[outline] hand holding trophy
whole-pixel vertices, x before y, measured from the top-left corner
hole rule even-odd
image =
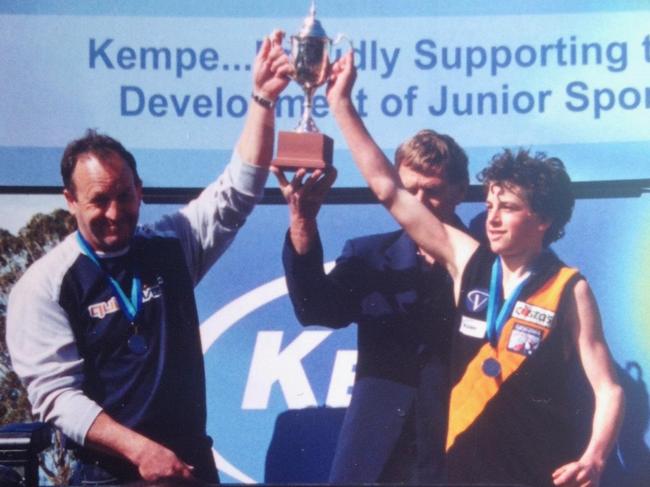
[[[305,20],[299,33],[290,37],[291,45],[291,54],[290,59],[293,69],[290,77],[300,85],[304,93],[302,117],[296,128],[293,132],[279,131],[277,156],[271,164],[284,170],[295,170],[299,168],[314,169],[322,169],[332,163],[333,147],[333,140],[325,134],[320,133],[312,117],[312,103],[314,94],[317,88],[327,82],[331,70],[330,55],[330,47],[344,39],[351,43],[345,36],[339,35],[334,41],[328,37],[320,22],[315,17],[316,12],[314,2],[312,2],[309,15]]]

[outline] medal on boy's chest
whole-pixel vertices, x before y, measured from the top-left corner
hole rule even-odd
[[[501,365],[497,358],[493,357],[488,357],[483,361],[482,368],[483,373],[487,376],[494,378],[498,377],[501,373]]]

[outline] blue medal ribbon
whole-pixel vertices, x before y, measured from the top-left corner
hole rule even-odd
[[[135,320],[141,309],[142,305],[142,285],[140,277],[134,270],[131,288],[131,295],[130,300],[126,295],[119,284],[102,266],[98,256],[89,244],[84,238],[78,230],[76,236],[82,251],[99,269],[103,271],[108,280],[119,303],[122,310],[134,327],[135,325]]]
[[[495,347],[497,343],[502,330],[516,303],[523,288],[533,272],[520,282],[504,303],[502,288],[502,267],[501,258],[497,257],[492,265],[487,314],[487,337],[493,347]]]

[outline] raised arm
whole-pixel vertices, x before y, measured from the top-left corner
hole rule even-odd
[[[572,337],[595,398],[595,406],[590,439],[581,457],[574,462],[559,467],[553,474],[554,484],[560,486],[574,486],[597,487],[606,461],[615,444],[624,414],[624,393],[618,382],[611,357],[604,336],[597,304],[589,286],[585,280],[580,280],[576,285],[568,305],[569,318],[572,328]]]
[[[336,178],[337,172],[333,165],[324,170],[317,170],[307,176],[307,172],[304,168],[298,170],[289,183],[283,171],[272,165],[271,170],[277,178],[283,195],[288,204],[290,224],[289,234],[291,242],[296,251],[300,255],[305,255],[312,247],[317,237],[317,222],[316,218],[325,198]]]
[[[396,170],[369,134],[352,102],[352,89],[356,76],[353,57],[351,51],[334,64],[327,92],[328,101],[332,112],[352,154],[354,160],[372,191],[398,222],[420,247],[437,260],[444,263],[456,283],[457,294],[462,273],[467,262],[479,244],[466,234],[440,221],[413,195],[403,187]]]
[[[268,168],[273,155],[274,133],[274,105],[278,96],[287,85],[289,80],[288,75],[291,69],[288,59],[281,46],[284,33],[275,30],[270,36],[264,39],[254,63],[253,70],[253,100],[251,100],[245,124],[237,145],[237,151],[241,159],[251,164]]]
[[[273,105],[280,93],[288,83],[287,73],[291,70],[287,58],[281,47],[283,32],[277,30],[264,40],[254,61],[252,95],[246,119],[231,161],[220,176],[197,197],[179,212],[166,216],[155,224],[155,229],[160,232],[172,231],[180,240],[184,247],[189,269],[196,285],[228,247],[263,194],[273,150],[274,138],[274,112]]]
[[[289,230],[283,246],[282,259],[290,298],[297,318],[302,325],[311,325],[316,324],[337,328],[349,324],[352,306],[349,287],[326,275],[324,268],[323,251],[318,232],[317,216],[327,194],[336,178],[337,171],[332,165],[324,171],[319,169],[308,175],[306,169],[299,169],[289,181],[283,171],[273,165],[271,170],[276,176],[289,210]]]

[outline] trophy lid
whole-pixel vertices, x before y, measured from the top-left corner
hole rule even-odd
[[[326,38],[327,35],[319,20],[315,18],[316,13],[315,2],[312,1],[309,14],[304,20],[303,25],[299,33],[299,37],[311,37]]]

